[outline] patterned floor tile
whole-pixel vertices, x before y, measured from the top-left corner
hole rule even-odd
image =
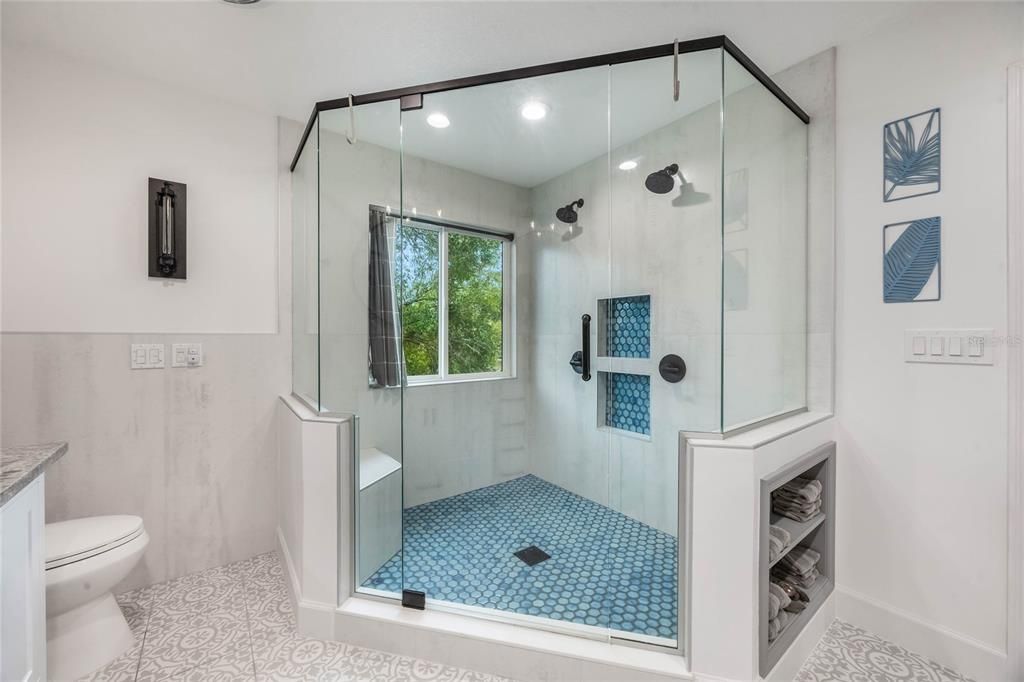
[[[150,616],[152,612],[152,606],[154,590],[150,586],[130,591],[117,596],[116,600],[124,615],[130,628],[137,639],[144,633]]]
[[[677,631],[677,539],[616,511],[529,474],[513,480],[407,509],[404,516],[404,559],[401,551],[365,582],[366,586],[399,593],[404,573],[405,587],[424,591],[432,598],[674,639]],[[529,567],[513,553],[534,544],[552,557]]]
[[[206,612],[156,611],[151,619],[145,637],[138,676],[139,680],[164,679],[166,675],[176,676],[216,659],[227,657],[248,657],[251,661],[252,647],[244,602],[239,591],[239,599],[235,600],[233,608]]]
[[[140,640],[136,647],[87,679],[91,681],[142,682],[235,682],[305,680],[324,682],[511,682],[502,678],[435,663],[334,642],[303,638],[297,632],[281,564],[275,552],[224,567],[118,596],[118,602]],[[799,673],[797,682],[972,682],[964,676],[842,621],[835,620]],[[215,608],[201,609],[196,598],[202,593]]]
[[[154,608],[157,615],[162,616],[228,610],[234,610],[244,599],[244,581],[239,567],[233,564],[189,575],[163,584],[154,593]]]
[[[835,620],[799,672],[796,682],[897,682],[901,680],[909,680],[915,682],[972,682],[967,678],[955,671],[843,621]]]
[[[117,600],[139,641],[132,650],[87,678],[91,682],[240,682],[294,680],[377,682],[451,681],[456,682],[500,682],[501,678],[334,642],[305,638],[298,635],[283,568],[276,553],[267,554],[120,595]]]
[[[252,651],[246,652],[235,652],[224,655],[212,656],[201,664],[180,674],[177,678],[185,682],[253,682],[255,678],[255,666]]]

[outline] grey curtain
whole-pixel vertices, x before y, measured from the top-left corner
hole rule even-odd
[[[369,371],[371,387],[396,387],[402,384],[401,335],[395,302],[391,253],[389,246],[387,217],[383,211],[371,207],[369,213],[369,272],[368,295],[369,333]]]

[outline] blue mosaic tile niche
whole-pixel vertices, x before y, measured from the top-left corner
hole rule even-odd
[[[424,591],[429,598],[672,639],[677,637],[677,538],[530,474],[512,480],[406,509],[404,513],[404,548],[367,580],[364,586],[397,593],[403,588],[403,555],[405,587]],[[534,545],[551,557],[530,567],[513,553]]]
[[[650,376],[620,373],[604,373],[605,389],[605,425],[613,428],[649,436],[650,432]]]
[[[650,295],[607,299],[603,301],[605,318],[605,330],[604,354],[609,357],[642,358],[650,358],[651,314]]]

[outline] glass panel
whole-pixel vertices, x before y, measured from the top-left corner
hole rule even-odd
[[[407,374],[412,379],[440,374],[439,356],[440,346],[440,231],[423,229],[407,224],[401,232],[399,261],[401,265],[400,283],[403,342]]]
[[[292,343],[292,391],[314,406],[319,405],[318,328],[318,223],[317,126],[313,127],[292,174],[292,278],[293,288]]]
[[[724,63],[724,146],[723,261],[723,430],[727,430],[806,406],[806,226],[807,126],[728,54]]]
[[[679,640],[679,431],[718,431],[720,420],[720,304],[721,50],[711,50],[679,56],[680,98],[673,99],[673,57],[667,57],[611,66],[611,118],[610,209],[614,228],[611,235],[611,298],[606,304],[606,353],[616,358],[615,371],[606,377],[608,407],[614,408],[616,428],[610,442],[610,506],[625,517],[630,531],[621,544],[621,560],[634,563],[616,585],[616,591],[628,595],[611,625],[633,637],[672,646]],[[657,370],[662,357],[679,356],[687,367],[683,381],[669,382]]]
[[[400,115],[397,101],[355,106],[353,131],[349,108],[321,112],[319,119],[320,227],[320,261],[321,401],[325,410],[357,415],[356,510],[356,589],[367,587],[397,593],[401,586],[402,405],[401,334],[398,296],[400,270],[398,210],[400,203]],[[352,580],[342,578],[338,587],[341,600],[350,592]],[[340,521],[345,527],[350,522],[343,507]]]
[[[503,341],[503,262],[501,241],[451,231],[448,235],[448,332],[447,336],[449,365],[448,372],[453,375],[498,372],[502,371]]]
[[[618,558],[612,546],[616,517],[608,505],[607,435],[596,365],[586,382],[569,361],[583,349],[583,314],[591,318],[589,345],[596,364],[598,300],[608,296],[609,217],[607,195],[608,69],[604,67],[426,95],[422,110],[403,112],[403,217],[410,224],[428,220],[441,228],[441,383],[410,383],[406,391],[404,587],[425,592],[428,600],[484,608],[514,621],[527,615],[606,635],[613,599],[622,598],[609,579]]]

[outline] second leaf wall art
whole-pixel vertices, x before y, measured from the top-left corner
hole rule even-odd
[[[885,303],[897,303],[941,300],[941,218],[936,216],[927,218],[886,225],[883,230],[884,265],[883,298]]]

